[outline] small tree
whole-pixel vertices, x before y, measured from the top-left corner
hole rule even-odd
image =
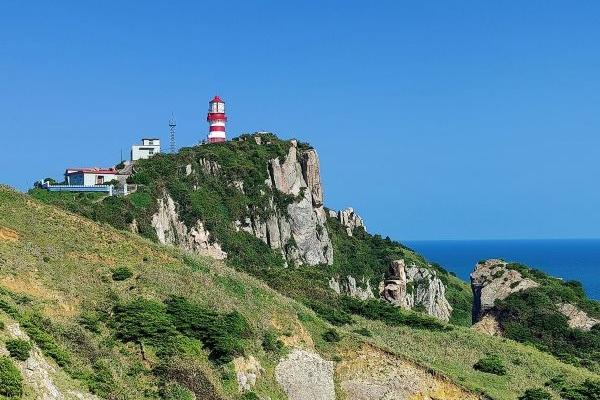
[[[29,341],[20,339],[15,339],[13,340],[8,340],[6,343],[6,347],[12,357],[18,360],[23,361],[27,360],[29,356],[30,351],[32,347]]]

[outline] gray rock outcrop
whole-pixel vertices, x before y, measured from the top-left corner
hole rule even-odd
[[[392,304],[407,309],[412,309],[418,306],[422,306],[428,314],[437,318],[443,321],[449,321],[452,312],[452,308],[445,295],[446,288],[441,280],[437,276],[437,272],[434,270],[413,265],[406,266],[405,260],[396,260],[391,262],[385,280],[380,283],[380,297]]]
[[[270,160],[268,167],[269,177],[266,183],[273,189],[277,190],[286,195],[293,196],[293,201],[286,205],[285,210],[280,210],[272,198],[269,207],[273,210],[265,221],[254,213],[242,221],[235,221],[236,228],[247,231],[262,240],[274,249],[279,249],[287,260],[299,265],[306,264],[310,265],[325,264],[331,265],[333,261],[333,249],[325,223],[326,215],[323,205],[323,192],[319,172],[319,162],[315,149],[299,150],[296,142],[292,141],[288,153],[283,161],[278,158]]]
[[[361,300],[365,300],[375,298],[371,285],[369,280],[363,277],[358,284],[357,281],[351,274],[344,277],[331,277],[329,281],[329,287],[334,290],[338,294],[344,294]]]
[[[599,323],[600,323],[600,320],[591,317],[584,311],[580,309],[576,306],[572,304],[568,303],[563,303],[557,305],[560,312],[568,318],[568,323],[571,328],[578,329],[585,331],[589,331],[593,327]]]
[[[338,220],[340,221],[341,225],[345,227],[347,232],[348,236],[352,236],[354,229],[358,227],[361,227],[366,230],[363,219],[354,211],[354,209],[349,207],[345,209],[338,212]]]
[[[474,297],[472,315],[473,323],[478,322],[493,309],[495,301],[507,298],[510,294],[539,286],[536,282],[528,278],[524,278],[520,272],[513,269],[509,269],[505,261],[497,259],[490,259],[477,264],[474,271],[470,275],[471,281],[471,285]]]
[[[323,359],[318,354],[304,350],[299,349],[295,349],[282,360],[278,364],[275,369],[275,378],[287,395],[289,400],[331,400],[335,399],[335,391],[333,375],[334,373],[334,363]]]
[[[198,220],[194,226],[189,229],[179,218],[177,212],[176,205],[171,197],[167,193],[162,198],[158,199],[158,210],[152,217],[152,225],[155,230],[160,243],[178,246],[186,250],[218,259],[225,259],[227,255],[221,248],[220,244],[212,240],[210,233],[204,226],[202,221]]]

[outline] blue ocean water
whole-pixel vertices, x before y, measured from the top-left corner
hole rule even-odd
[[[581,239],[558,240],[507,240],[431,241],[408,241],[402,242],[423,255],[428,261],[438,263],[468,282],[470,273],[479,260],[491,258],[501,258],[507,261],[519,262],[539,269],[551,275],[568,280],[576,280],[582,283],[589,297],[600,300],[600,239]]]

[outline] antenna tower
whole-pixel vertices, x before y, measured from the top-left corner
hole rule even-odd
[[[176,151],[175,135],[176,127],[176,121],[174,116],[173,113],[171,117],[169,120],[169,136],[170,142],[169,140],[170,148],[170,153],[175,153]]]

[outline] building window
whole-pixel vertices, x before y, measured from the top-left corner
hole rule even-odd
[[[148,143],[149,145],[153,145],[153,140],[149,140]]]
[[[98,175],[97,177],[96,175],[96,185],[100,185],[104,184],[104,176],[102,176]]]
[[[149,149],[148,151],[149,155],[153,155],[154,153],[154,149]]]

